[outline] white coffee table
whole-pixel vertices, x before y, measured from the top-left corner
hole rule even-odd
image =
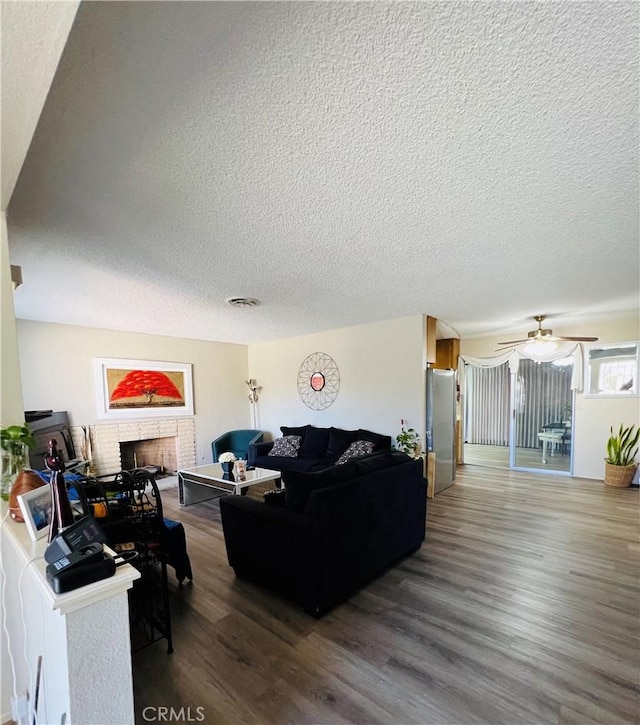
[[[225,494],[233,493],[239,495],[246,492],[248,487],[260,483],[279,480],[281,476],[281,471],[258,468],[245,471],[244,480],[240,480],[240,476],[234,471],[234,480],[225,479],[221,464],[217,463],[212,463],[178,471],[179,503],[185,506],[215,498]]]

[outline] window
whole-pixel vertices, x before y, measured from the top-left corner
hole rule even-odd
[[[589,345],[587,349],[587,385],[585,391],[585,396],[619,396],[629,397],[638,395],[638,385],[639,357],[640,344],[636,342]]]

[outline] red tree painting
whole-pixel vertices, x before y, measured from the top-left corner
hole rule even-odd
[[[128,372],[116,386],[110,396],[110,402],[125,401],[134,398],[144,397],[146,405],[150,405],[155,397],[162,397],[170,399],[172,404],[184,404],[183,396],[172,380],[164,372],[149,370],[133,370]]]

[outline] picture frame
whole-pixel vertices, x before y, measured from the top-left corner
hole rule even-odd
[[[52,495],[50,485],[44,485],[20,495],[17,497],[19,506],[30,537],[32,541],[36,541],[48,534],[50,521],[52,516]]]
[[[187,416],[194,415],[192,372],[192,364],[128,359],[94,358],[94,371],[96,386],[97,416],[101,419],[121,419]]]

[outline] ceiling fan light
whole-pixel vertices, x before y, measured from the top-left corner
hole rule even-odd
[[[542,338],[537,338],[534,340],[526,344],[523,348],[523,352],[533,357],[544,356],[551,354],[557,349],[557,344],[553,341]]]

